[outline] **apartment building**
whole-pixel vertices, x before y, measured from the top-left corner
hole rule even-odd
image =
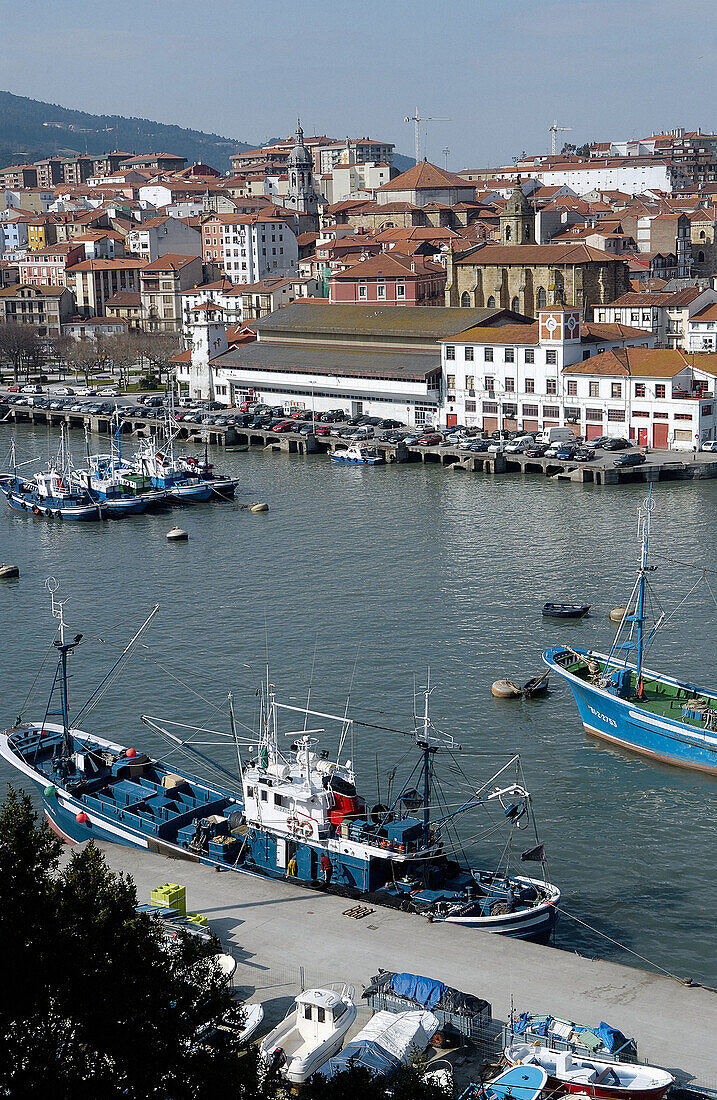
[[[179,332],[182,325],[182,293],[202,282],[203,268],[201,257],[188,255],[170,254],[159,257],[153,262],[144,266],[140,274],[140,289],[143,323],[146,330]]]
[[[254,214],[250,215],[223,214],[207,216],[202,222],[202,243],[204,259],[218,264],[228,279],[236,283],[255,283],[272,276],[294,274],[298,269],[298,248],[296,236],[290,224],[291,215]]]

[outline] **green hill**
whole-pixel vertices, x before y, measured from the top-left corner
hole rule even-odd
[[[230,169],[229,155],[255,146],[234,139],[143,119],[91,114],[0,91],[0,167],[20,162],[27,163],[52,155],[68,156],[80,153],[99,154],[116,149],[129,153],[164,152],[186,157],[189,163],[205,162],[224,172]]]

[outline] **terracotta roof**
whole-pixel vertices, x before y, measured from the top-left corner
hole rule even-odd
[[[120,307],[125,308],[141,306],[141,294],[128,291],[119,291],[110,298],[106,300],[105,307]]]
[[[690,319],[692,321],[717,321],[717,303],[712,303],[698,313],[693,315]]]
[[[475,191],[473,184],[458,176],[426,161],[423,161],[379,187],[378,192],[456,188]]]
[[[648,307],[655,306],[676,307],[688,305],[704,292],[704,288],[694,286],[684,288],[678,291],[666,292],[648,292],[644,293],[634,292],[629,292],[612,302],[608,303],[608,307],[622,307],[635,306]]]
[[[255,323],[258,331],[274,336],[297,333],[345,334],[383,337],[390,335],[417,340],[426,339],[438,340],[469,325],[475,325],[505,317],[515,320],[516,316],[509,311],[497,308],[422,306],[385,306],[337,303],[331,304],[325,299],[300,298]]]
[[[188,265],[198,259],[198,257],[184,254],[165,254],[154,261],[148,264],[143,267],[143,273],[152,273],[170,270],[178,270]]]
[[[717,376],[717,354],[705,355],[688,355],[677,349],[650,349],[637,347],[613,350],[580,363],[564,368],[564,373],[569,373],[639,377],[671,378],[684,368],[693,366]]]
[[[582,243],[566,244],[531,245],[527,244],[506,245],[500,244],[488,244],[455,261],[459,264],[464,264],[481,266],[488,265],[539,265],[562,264],[569,265],[591,263],[622,263],[622,259]]]
[[[0,289],[0,296],[6,297],[15,295],[22,289],[30,289],[46,297],[59,297],[69,288],[44,285],[33,285],[25,283],[16,283]]]
[[[104,270],[141,269],[144,265],[146,261],[140,259],[123,257],[115,259],[92,259],[83,261],[67,269],[68,274],[72,274],[77,272],[98,271]]]
[[[445,268],[440,264],[420,259],[414,260],[391,253],[382,253],[357,262],[347,271],[334,273],[330,278],[338,280],[353,280],[357,278],[408,277],[412,275],[445,275]]]

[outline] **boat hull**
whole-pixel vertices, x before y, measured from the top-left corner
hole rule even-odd
[[[94,520],[99,518],[99,511],[97,506],[93,504],[72,505],[56,504],[33,499],[9,489],[4,486],[0,486],[6,498],[7,503],[11,509],[28,515],[50,519]]]
[[[344,454],[335,452],[330,455],[331,460],[341,464],[375,466],[385,464],[385,460],[381,457],[373,458],[362,458],[346,457]]]
[[[214,491],[211,483],[200,483],[194,484],[180,485],[176,484],[168,487],[167,491],[169,499],[175,502],[184,504],[205,502],[210,499]]]
[[[113,518],[144,513],[147,509],[149,502],[145,497],[133,497],[129,496],[125,498],[121,497],[107,498],[102,501],[100,506],[103,514]]]
[[[543,657],[545,664],[564,679],[571,691],[584,727],[591,734],[607,742],[662,762],[712,774],[717,774],[717,732],[696,730],[677,719],[656,715],[642,708],[633,700],[624,700],[596,685],[583,680],[561,665],[558,659],[565,651],[561,646],[545,651]],[[667,684],[689,688],[690,686],[645,669],[644,673]],[[585,651],[584,658],[605,661],[605,655]]]

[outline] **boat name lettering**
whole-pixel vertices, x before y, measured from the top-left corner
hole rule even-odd
[[[588,703],[588,707],[592,714],[600,719],[614,727],[617,727],[617,722],[607,716],[596,710]]]

